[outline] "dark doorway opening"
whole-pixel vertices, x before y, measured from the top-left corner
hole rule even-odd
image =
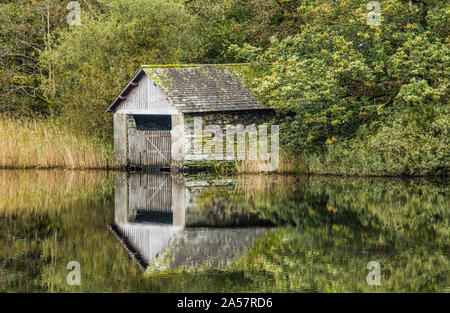
[[[172,130],[171,115],[135,115],[136,129],[140,131],[157,130]]]

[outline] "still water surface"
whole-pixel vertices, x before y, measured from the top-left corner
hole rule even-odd
[[[188,175],[66,171],[9,171],[0,171],[0,292],[290,292],[411,292],[449,292],[449,184],[447,179],[406,179],[306,177],[302,176],[250,175],[231,177],[192,176]],[[79,286],[70,286],[65,279],[71,270],[65,268],[71,260],[80,263],[81,279]],[[380,263],[381,280],[379,286],[367,284],[366,279],[370,271],[366,266],[371,260]]]

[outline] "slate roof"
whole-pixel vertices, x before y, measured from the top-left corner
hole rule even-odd
[[[242,77],[239,70],[246,65],[242,64],[205,64],[203,65],[144,65],[135,76],[132,81],[138,79],[143,72],[148,75],[153,81],[163,92],[174,106],[182,113],[226,111],[264,109],[268,109],[258,103],[251,93],[247,90],[242,81]],[[122,96],[125,95],[134,84],[130,82],[127,86],[111,105],[106,112],[111,112],[120,102]]]

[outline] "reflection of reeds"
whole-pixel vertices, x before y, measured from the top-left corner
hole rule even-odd
[[[285,192],[291,190],[293,190],[294,186],[298,188],[303,185],[306,184],[309,178],[307,176],[299,175],[275,175],[253,174],[249,174],[247,175],[239,175],[236,180],[236,187],[237,191],[245,192],[246,195],[264,194],[270,191]]]
[[[22,217],[32,216],[37,213],[38,214],[56,212],[66,205],[70,202],[87,196],[105,184],[105,173],[97,171],[77,171],[45,170],[31,170],[27,171],[15,170],[0,170],[0,216],[20,215]]]
[[[277,173],[307,173],[307,168],[305,163],[298,159],[292,158],[281,154],[279,164],[277,168],[274,172]],[[258,173],[262,172],[261,170],[263,164],[267,163],[266,161],[256,160],[244,160],[237,163],[236,169],[238,173]]]
[[[0,116],[0,168],[104,168],[108,167],[111,156],[111,149],[99,143],[95,143],[90,139],[74,135],[69,132],[62,126],[58,126],[49,122],[42,121],[16,120]]]

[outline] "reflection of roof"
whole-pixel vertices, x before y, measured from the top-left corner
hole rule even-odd
[[[153,263],[155,259],[159,256],[168,245],[173,236],[182,230],[182,227],[178,227],[170,225],[143,223],[125,223],[127,224],[114,225],[109,227],[110,229],[143,270],[147,269],[148,266]]]
[[[245,65],[239,64],[206,64],[202,65],[156,65],[152,66],[144,65],[138,72],[133,79],[114,101],[106,112],[111,112],[120,102],[122,98],[134,87],[141,76],[147,74],[177,109],[183,113],[225,111],[243,110],[264,109],[246,88],[243,83],[240,71]]]
[[[191,228],[177,234],[163,253],[149,269],[154,270],[189,269],[205,270],[203,269],[219,269],[238,261],[241,256],[254,244],[257,239],[267,234],[268,228]]]
[[[242,254],[259,238],[267,234],[268,228],[201,228],[183,229],[179,227],[146,223],[129,223],[120,225],[111,225],[110,229],[128,252],[144,271],[148,269],[155,270],[186,269],[218,269],[237,261]]]

